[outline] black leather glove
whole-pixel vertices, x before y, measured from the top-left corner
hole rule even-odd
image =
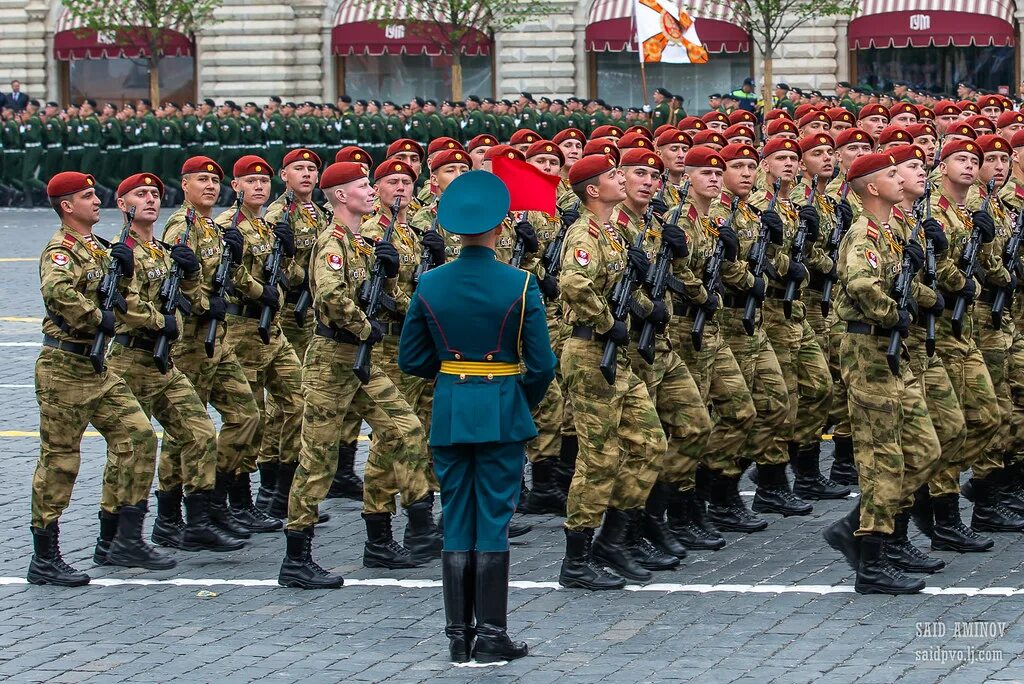
[[[374,255],[376,262],[381,263],[383,268],[384,275],[388,278],[396,277],[399,272],[399,254],[394,245],[388,242],[382,241],[376,244],[374,250]]]
[[[936,255],[944,254],[948,249],[949,243],[941,224],[933,218],[927,218],[921,223],[927,240],[931,240]]]
[[[213,295],[209,297],[208,317],[220,321],[225,320],[226,308],[226,303],[223,297]]]
[[[719,294],[715,291],[710,291],[707,298],[699,307],[704,310],[708,319],[712,318],[714,314],[720,306],[720,299]]]
[[[766,210],[761,215],[761,225],[769,231],[769,238],[771,243],[777,245],[782,245],[784,242],[784,225],[780,216],[775,210]]]
[[[807,229],[807,237],[810,242],[816,241],[820,235],[820,218],[816,207],[808,205],[800,207],[798,214],[801,222],[805,222]]]
[[[550,274],[539,280],[539,287],[543,295],[548,301],[552,301],[558,298],[559,294],[558,282],[556,277]]]
[[[913,297],[909,297],[907,305],[907,310],[910,314],[913,322],[917,322],[920,318],[920,314],[918,302]]]
[[[244,238],[239,229],[229,227],[224,230],[222,235],[226,249],[230,252],[232,262],[238,264],[242,262],[244,247]]]
[[[982,243],[991,243],[995,237],[995,225],[991,216],[986,212],[978,210],[972,214],[972,225],[980,231]]]
[[[964,297],[968,303],[972,303],[976,296],[977,290],[976,281],[972,278],[967,279],[963,288],[958,293],[958,295]]]
[[[421,239],[424,246],[429,250],[432,266],[438,266],[444,264],[446,259],[444,238],[436,231],[431,230],[423,234]]]
[[[684,231],[676,225],[672,224],[667,224],[663,226],[662,237],[662,241],[670,247],[673,258],[686,258],[689,254],[688,243]]]
[[[260,296],[260,302],[269,307],[275,312],[280,308],[279,297],[279,292],[277,287],[272,288],[266,285],[263,285],[263,290]]]
[[[563,226],[570,226],[580,219],[580,214],[578,210],[570,207],[561,213],[561,219]]]
[[[763,303],[766,295],[766,282],[764,276],[754,276],[754,282],[749,291],[749,294],[753,296],[758,303]]]
[[[180,270],[189,276],[195,275],[200,269],[200,265],[197,257],[193,250],[183,243],[172,247],[170,254],[171,258],[178,266]]]
[[[739,246],[738,237],[734,229],[728,225],[724,225],[719,228],[719,239],[723,242],[725,260],[731,262],[736,261],[738,257]]]
[[[164,326],[162,330],[163,334],[165,334],[168,339],[173,341],[178,338],[179,332],[176,317],[172,315],[164,315]]]
[[[623,347],[628,345],[629,341],[629,331],[625,322],[616,320],[611,328],[605,333],[605,337],[619,346]]]
[[[914,273],[920,272],[925,260],[925,252],[921,245],[915,241],[910,241],[904,247],[904,255],[909,258],[911,267]]]
[[[127,278],[132,278],[134,274],[134,258],[132,249],[125,243],[118,242],[112,245],[110,254],[113,260],[118,264],[121,274]]]
[[[518,238],[523,241],[524,248],[524,252],[528,254],[537,252],[539,248],[539,241],[535,230],[528,220],[524,219],[515,224],[515,232]]]
[[[653,197],[651,200],[651,204],[653,211],[654,215],[660,217],[664,215],[668,210],[667,204],[661,199],[657,197]]]
[[[380,322],[376,320],[370,320],[371,330],[366,340],[366,342],[372,346],[379,342],[383,339],[385,331],[384,325]]]
[[[646,279],[648,271],[650,267],[650,262],[645,252],[639,248],[630,245],[627,253],[629,265],[634,271],[638,279],[642,281]]]
[[[912,321],[911,318],[911,314],[907,311],[899,311],[898,314],[899,318],[895,328],[899,333],[902,338],[906,338],[909,334],[909,329]]]
[[[853,211],[852,207],[847,199],[842,199],[839,203],[838,208],[843,232],[847,231],[852,224],[853,218]]]
[[[941,316],[945,308],[945,300],[941,292],[935,290],[936,301],[934,305],[927,310],[930,313],[936,316]]]
[[[786,275],[786,279],[798,282],[802,282],[807,276],[807,270],[804,265],[795,261],[791,261]]]
[[[274,234],[281,246],[282,253],[287,257],[294,257],[296,253],[294,238],[294,232],[288,220],[282,217],[275,225],[273,229]]]
[[[654,301],[651,313],[645,318],[657,326],[663,326],[668,322],[670,315],[667,306],[664,301]]]
[[[115,333],[115,327],[116,319],[113,311],[101,311],[101,321],[98,329],[108,336],[113,336]]]

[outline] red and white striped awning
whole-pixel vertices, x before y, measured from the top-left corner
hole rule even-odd
[[[1015,38],[1014,21],[1015,7],[1014,0],[862,0],[860,9],[848,28],[848,39],[851,49],[922,47],[971,46],[1013,46]]]
[[[750,38],[736,15],[736,3],[730,3],[725,0],[685,0],[679,4],[681,9],[689,13],[695,20],[697,32],[706,49],[712,53],[731,53],[746,52],[750,50]],[[586,46],[588,51],[605,52],[637,51],[633,21],[634,0],[594,0],[588,13],[586,33]]]
[[[404,3],[400,0],[389,0],[371,5],[363,0],[346,0],[338,7],[332,32],[332,53],[336,55],[367,55],[404,54],[438,56],[444,53],[443,42],[440,38],[441,30],[422,10],[422,5]],[[473,56],[490,54],[492,40],[480,30],[472,29],[462,40],[461,50],[463,54]],[[379,23],[385,14],[384,8],[387,2],[394,3],[394,10],[387,14],[392,17],[409,17],[404,23],[390,22],[386,26]]]
[[[142,31],[130,29],[107,33],[85,28],[81,20],[71,15],[67,9],[62,6],[55,25],[54,48],[55,57],[59,60],[103,59],[148,57],[150,53],[147,37]],[[165,56],[187,56],[192,54],[192,42],[187,36],[172,30],[164,30],[161,35],[161,48]]]

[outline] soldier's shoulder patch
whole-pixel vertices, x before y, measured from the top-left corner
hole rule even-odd
[[[943,196],[939,198],[937,205],[941,210],[946,210],[951,206],[947,198]]]
[[[879,236],[879,232],[874,226],[870,225],[866,229],[866,235],[869,239],[876,240]]]
[[[726,218],[723,216],[712,217],[712,220],[717,226],[722,227],[726,222]]]
[[[591,257],[590,253],[586,250],[581,248],[576,248],[574,253],[574,257],[578,263],[582,266],[586,266],[590,263]]]
[[[699,218],[699,213],[695,205],[690,205],[690,208],[687,214],[687,218],[691,221],[695,221]]]
[[[1024,185],[1017,184],[1015,189],[1015,193],[1016,197],[1024,199]]]
[[[67,249],[72,249],[78,240],[74,236],[69,234],[65,234],[62,241],[61,246]]]
[[[872,268],[877,269],[878,267],[878,255],[874,251],[869,248],[865,248],[865,257],[868,263]]]
[[[340,270],[343,266],[344,262],[340,254],[334,253],[329,253],[325,256],[325,260],[328,267],[333,270]]]
[[[56,251],[50,254],[50,259],[54,266],[63,268],[67,267],[71,260],[70,256],[66,253],[62,251]]]

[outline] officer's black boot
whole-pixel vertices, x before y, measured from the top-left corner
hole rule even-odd
[[[709,497],[707,515],[707,520],[720,530],[750,533],[760,531],[766,528],[768,524],[765,520],[748,510],[740,497],[738,489],[739,477],[729,477],[717,472],[712,472],[709,490]]]
[[[945,566],[944,561],[929,556],[922,552],[909,541],[908,532],[910,513],[909,509],[896,514],[894,522],[894,531],[885,541],[885,554],[890,563],[905,572],[930,574],[942,570]]]
[[[860,561],[860,545],[855,533],[860,526],[860,503],[859,501],[848,514],[825,529],[823,533],[823,537],[830,547],[842,554],[852,569],[857,572]]]
[[[385,512],[371,514],[363,513],[367,531],[367,540],[364,546],[363,563],[364,567],[375,568],[402,569],[418,567],[423,564],[405,548],[397,543],[393,538],[391,514]]]
[[[564,517],[566,513],[566,496],[558,486],[556,470],[558,458],[549,458],[533,462],[532,467],[532,487],[525,501],[521,503],[522,512],[528,514],[552,514]]]
[[[852,437],[833,437],[834,451],[834,460],[830,474],[830,479],[837,484],[853,486],[858,484],[858,475],[853,453],[853,442]]]
[[[266,513],[272,518],[287,519],[288,513],[288,503],[291,485],[293,480],[297,465],[296,463],[286,463],[282,462],[278,464],[275,490],[269,506]]]
[[[925,582],[919,579],[909,578],[888,561],[884,552],[885,540],[884,535],[871,534],[860,537],[860,560],[857,570],[855,592],[862,594],[891,594],[896,595],[918,593],[925,587]]]
[[[205,550],[217,552],[224,552],[238,550],[246,545],[244,540],[230,536],[214,525],[210,520],[209,514],[210,498],[213,490],[197,490],[185,497],[186,523],[182,538],[181,549],[187,551],[198,551]]]
[[[645,515],[644,509],[637,509],[628,512],[630,519],[630,524],[628,540],[629,548],[634,560],[642,567],[652,571],[662,571],[675,569],[680,565],[680,558],[663,551],[649,541],[641,532],[643,524],[642,520]]]
[[[108,565],[127,567],[139,567],[154,570],[164,570],[174,568],[177,564],[174,558],[163,554],[147,544],[142,536],[143,523],[146,510],[146,501],[131,505],[122,506],[119,512],[117,533],[111,545],[106,561]]]
[[[971,479],[975,496],[974,510],[971,527],[981,531],[1008,532],[1017,532],[1024,531],[1024,518],[1016,514],[1002,503],[1002,484],[1003,470],[999,469],[982,479],[975,477]]]
[[[625,579],[607,572],[602,565],[593,559],[591,550],[594,530],[590,528],[572,530],[565,528],[566,550],[560,569],[559,580],[560,585],[567,588],[577,588],[591,590],[601,590],[622,589],[626,583]]]
[[[356,440],[345,443],[340,443],[338,453],[338,465],[330,488],[327,495],[327,499],[344,498],[359,501],[363,501],[363,483],[354,470],[357,445]]]
[[[284,523],[280,520],[269,516],[253,503],[249,473],[241,473],[230,477],[228,492],[231,513],[237,523],[252,533],[266,533],[279,531]]]
[[[911,508],[911,516],[915,524],[920,532],[931,540],[934,536],[935,517],[932,500],[927,484],[923,484],[914,494],[914,502]]]
[[[820,447],[818,443],[798,447],[794,442],[790,442],[791,465],[795,475],[793,490],[796,495],[805,500],[821,500],[846,498],[851,492],[850,488],[839,484],[823,476],[820,471],[819,458]]]
[[[726,546],[726,541],[710,523],[705,520],[705,502],[696,497],[694,490],[680,492],[673,487],[668,499],[667,518],[670,529],[676,538],[685,548],[693,550],[718,550]]]
[[[101,509],[99,513],[100,533],[97,539],[96,546],[94,551],[93,560],[96,565],[107,565],[107,558],[111,544],[117,532],[118,526],[118,513],[111,513]]]
[[[443,597],[446,621],[445,634],[449,640],[450,661],[458,663],[464,663],[470,660],[474,635],[475,566],[474,551],[445,551],[442,555],[442,567]]]
[[[209,516],[212,523],[227,534],[240,539],[248,539],[252,536],[248,528],[236,521],[227,504],[228,484],[229,475],[217,471],[215,487],[211,494],[209,510]]]
[[[669,504],[670,497],[677,491],[675,487],[659,479],[654,485],[648,497],[642,517],[642,532],[644,537],[663,552],[679,559],[686,558],[686,547],[680,541],[666,520],[666,514]]]
[[[593,544],[592,555],[595,561],[605,564],[617,573],[628,579],[639,582],[651,581],[652,575],[650,571],[642,567],[636,562],[630,549],[630,518],[628,512],[610,508],[605,513],[604,522],[598,535]]]
[[[281,586],[306,589],[328,589],[341,587],[344,583],[343,577],[331,574],[314,561],[311,556],[313,533],[313,526],[302,530],[285,530],[286,538],[286,557],[280,568],[278,582]]]
[[[695,487],[693,491],[696,497],[700,500],[706,503],[710,502],[713,496],[712,491],[715,478],[715,472],[702,464],[697,466],[694,476]]]
[[[932,550],[950,550],[962,553],[973,552],[982,552],[990,550],[994,545],[993,539],[979,534],[973,529],[963,524],[959,504],[959,496],[955,493],[930,498],[934,509],[934,524],[932,540]]]
[[[260,482],[255,501],[255,506],[267,513],[273,498],[276,487],[279,466],[279,462],[275,461],[267,461],[269,462],[257,464],[260,475]]]
[[[472,649],[472,657],[478,662],[493,662],[511,660],[526,656],[528,652],[526,642],[512,642],[507,633],[507,604],[509,580],[510,551],[491,552],[475,551],[474,611],[476,616],[475,643]]]
[[[33,543],[34,551],[26,578],[30,583],[40,585],[49,584],[72,587],[89,584],[90,578],[86,573],[78,571],[63,560],[59,546],[59,523],[55,521],[44,528],[30,527],[33,537]]]
[[[575,473],[576,460],[578,453],[578,436],[574,435],[563,435],[561,439],[560,452],[558,459],[557,481],[559,489],[567,496],[573,478]]]
[[[758,483],[752,507],[754,511],[761,513],[776,513],[787,517],[809,515],[813,509],[812,505],[802,500],[792,492],[786,473],[785,464],[757,464],[759,477]]]
[[[182,539],[185,528],[185,523],[182,517],[182,488],[180,486],[168,491],[156,490],[157,506],[157,518],[154,524],[151,539],[155,544],[172,548],[182,548]]]
[[[1019,515],[1024,515],[1024,484],[1022,484],[1022,462],[1014,461],[1012,457],[1004,454],[1004,478],[1002,490],[1002,501],[1007,508]]]
[[[433,515],[433,507],[434,495],[430,493],[427,497],[411,504],[405,509],[408,517],[403,540],[403,545],[416,560],[424,562],[441,557],[443,542],[442,536],[438,531]]]

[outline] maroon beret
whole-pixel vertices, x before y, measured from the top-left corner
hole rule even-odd
[[[762,150],[762,158],[766,159],[773,154],[781,152],[791,152],[799,156],[800,152],[799,144],[795,141],[787,138],[774,138],[766,142]]]
[[[572,186],[600,175],[616,167],[616,162],[610,155],[602,154],[585,155],[570,168],[568,180]]]
[[[719,154],[726,163],[737,160],[741,160],[748,159],[757,162],[759,161],[759,156],[756,149],[751,145],[743,143],[731,143],[722,149]]]
[[[238,178],[250,175],[258,175],[273,176],[273,169],[265,160],[256,155],[244,155],[235,162],[233,168],[233,177]]]
[[[439,152],[432,157],[429,166],[430,171],[434,171],[446,165],[455,163],[470,166],[473,164],[468,152],[462,149],[447,149]]]
[[[336,162],[325,169],[321,175],[320,180],[320,185],[321,189],[326,189],[361,179],[367,178],[363,165],[353,162]]]
[[[883,153],[872,153],[860,156],[852,163],[846,177],[848,182],[864,177],[896,165],[895,157],[889,152]]]
[[[311,162],[319,168],[322,162],[319,156],[311,150],[304,148],[297,148],[290,151],[283,158],[281,167],[282,169],[295,162]]]
[[[391,143],[388,147],[386,153],[386,157],[390,158],[396,154],[406,152],[415,152],[422,160],[424,156],[424,151],[422,146],[416,141],[406,138],[402,138]]]
[[[349,145],[341,149],[336,153],[334,162],[338,163],[343,162],[355,162],[368,165],[372,162],[372,156],[362,148],[354,145]]]
[[[551,141],[545,140],[539,140],[531,144],[525,153],[525,157],[529,159],[533,157],[545,154],[557,157],[561,165],[564,164],[564,155],[559,147]]]
[[[138,173],[125,178],[118,186],[116,192],[116,197],[121,197],[131,191],[139,187],[155,187],[158,191],[160,196],[163,197],[164,187],[162,182],[155,174],[145,173]]]
[[[925,154],[922,148],[916,145],[910,144],[905,145],[900,145],[889,149],[885,152],[893,157],[897,165],[914,160],[925,161]]]
[[[620,167],[631,166],[642,166],[654,169],[660,173],[664,170],[664,165],[660,157],[655,153],[649,149],[635,148],[630,148],[623,151],[619,164]]]
[[[95,179],[92,175],[71,171],[59,173],[52,177],[46,187],[47,195],[52,198],[61,197],[69,195],[95,187],[96,183]]]
[[[706,146],[698,145],[688,150],[685,156],[684,164],[688,167],[701,167],[716,168],[724,170],[725,162],[718,152],[712,148]]]
[[[806,153],[815,148],[822,146],[826,146],[835,149],[835,142],[831,135],[824,133],[816,133],[801,138],[798,142],[801,154]]]
[[[206,172],[209,173],[214,173],[223,180],[224,172],[217,162],[210,158],[205,156],[195,156],[186,160],[183,164],[181,170],[181,175]]]

